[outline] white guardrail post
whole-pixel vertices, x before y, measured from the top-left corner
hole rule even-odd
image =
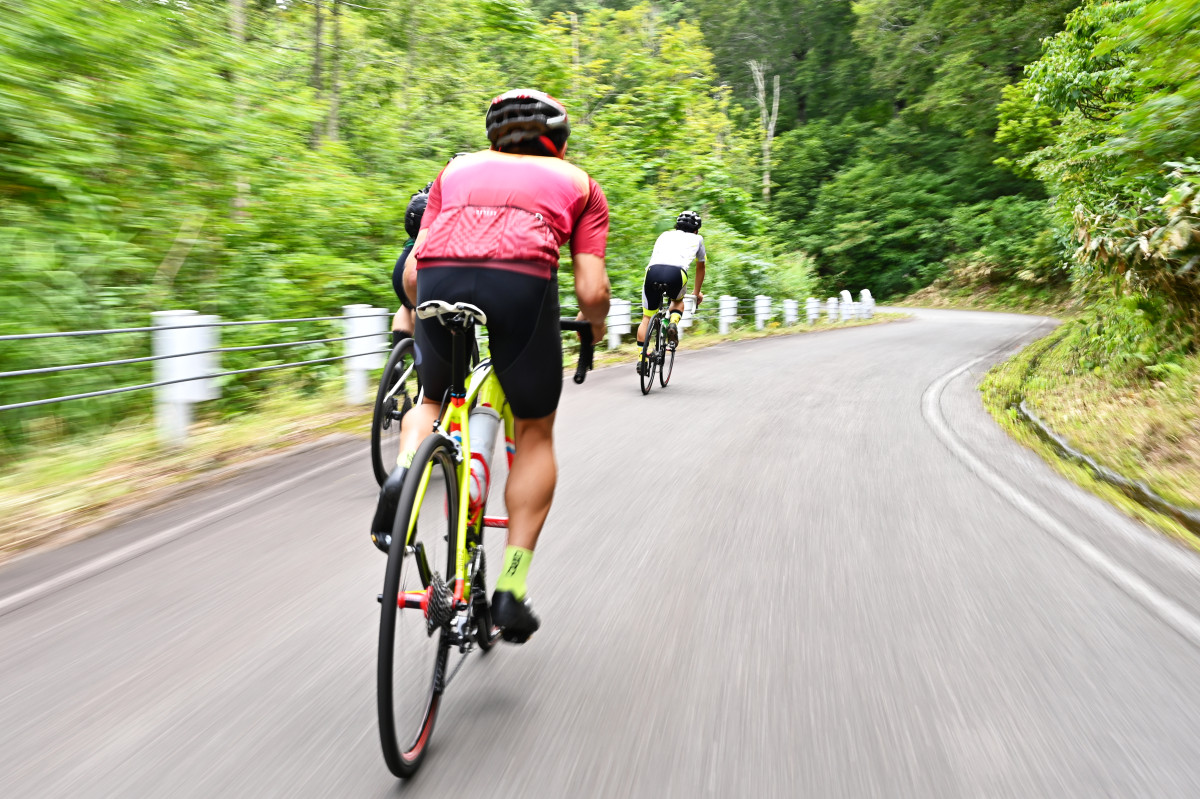
[[[764,295],[756,295],[755,302],[755,325],[757,330],[763,330],[767,321],[772,317],[771,306],[771,297]]]
[[[853,309],[853,303],[849,290],[842,290],[840,293],[840,321],[848,321],[852,319]]]
[[[806,312],[807,320],[810,325],[819,321],[821,311],[820,308],[820,302],[816,298],[810,297],[806,301]]]
[[[868,319],[872,318],[875,304],[871,292],[867,289],[863,289],[860,293],[861,303],[863,318]]]
[[[348,357],[345,361],[345,401],[349,404],[362,404],[368,401],[369,370],[380,368],[384,365],[382,348],[386,346],[387,340],[388,321],[385,315],[386,311],[363,304],[343,306],[344,336],[353,337],[345,341],[345,353]]]
[[[607,343],[608,350],[615,349],[620,346],[622,335],[631,333],[632,311],[632,303],[626,300],[618,299],[612,299],[610,303],[610,309],[607,321],[608,326]]]
[[[835,297],[829,297],[826,302],[826,311],[827,321],[832,322],[837,321],[838,315],[838,299]]]
[[[683,314],[678,327],[687,328],[694,324],[695,310],[695,295],[689,294],[684,296],[684,309]]]
[[[784,324],[789,326],[797,323],[798,319],[798,301],[793,299],[786,299],[782,301],[783,308]]]
[[[719,302],[719,331],[721,335],[728,335],[731,326],[737,317],[737,298],[727,295],[721,295]]]
[[[157,328],[152,335],[152,354],[162,359],[154,361],[154,382],[184,381],[158,387],[155,392],[155,416],[159,439],[166,445],[177,446],[185,442],[193,416],[192,404],[218,397],[218,388],[214,379],[197,379],[217,372],[217,354],[208,351],[216,349],[218,327],[199,327],[195,325],[213,325],[217,320],[216,316],[201,315],[192,310],[152,312],[152,324]],[[181,357],[161,357],[180,355],[184,353],[197,353]]]

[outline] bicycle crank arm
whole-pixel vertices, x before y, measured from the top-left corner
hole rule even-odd
[[[398,596],[397,606],[402,609],[419,610],[427,616],[430,591],[432,589],[426,589],[419,591],[405,591]],[[462,598],[454,600],[455,613],[466,609],[467,603]],[[377,600],[382,602],[382,595],[378,595]]]

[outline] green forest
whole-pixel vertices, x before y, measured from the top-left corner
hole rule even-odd
[[[564,100],[574,120],[568,157],[595,176],[612,204],[609,269],[617,296],[635,297],[653,238],[685,207],[701,211],[711,262],[706,294],[797,296],[870,288],[878,299],[899,298],[936,281],[997,292],[1011,302],[1069,296],[1090,316],[1078,343],[1083,362],[1153,375],[1195,350],[1200,313],[1200,147],[1200,0],[856,0],[684,0],[652,3],[481,0],[426,4],[401,0],[0,0],[0,334],[146,324],[149,311],[186,307],[232,319],[327,315],[354,301],[394,307],[389,271],[404,241],[403,216],[409,195],[432,179],[454,153],[486,147],[482,115],[489,97],[514,86],[538,87]],[[0,347],[0,370],[109,356],[112,343],[62,339],[36,348]],[[4,425],[5,448],[22,437],[21,428]],[[112,377],[73,377],[74,391]],[[64,393],[49,378],[39,392]]]

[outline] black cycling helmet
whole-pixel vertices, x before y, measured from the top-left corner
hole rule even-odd
[[[405,230],[409,237],[415,239],[419,232],[422,220],[428,201],[428,191],[432,183],[422,191],[413,194],[408,204],[405,216]]]
[[[698,213],[691,211],[685,211],[679,215],[676,221],[675,228],[686,232],[693,233],[698,232],[702,225],[702,220]]]
[[[486,130],[492,149],[502,151],[511,146],[525,141],[536,141],[552,154],[563,158],[566,143],[570,133],[569,119],[565,107],[550,95],[535,90],[517,89],[501,94],[492,100],[486,115]]]

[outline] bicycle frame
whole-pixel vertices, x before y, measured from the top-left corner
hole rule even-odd
[[[470,598],[470,585],[467,579],[468,534],[474,525],[507,528],[507,517],[487,517],[471,518],[470,499],[470,464],[475,456],[471,448],[469,424],[469,414],[477,399],[479,407],[490,407],[497,410],[503,420],[507,463],[511,468],[514,451],[515,422],[510,408],[489,359],[485,359],[472,370],[466,390],[461,396],[456,396],[453,387],[449,400],[434,430],[455,440],[457,444],[456,466],[459,494],[455,560],[454,599],[456,605]],[[416,526],[417,516],[432,476],[432,463],[422,475],[412,516],[409,520],[405,538],[405,546],[411,545]],[[409,605],[410,599],[405,596],[405,606]]]
[[[431,433],[445,436],[454,442],[455,464],[459,492],[458,517],[455,521],[456,536],[455,573],[453,577],[453,597],[455,610],[463,610],[472,590],[467,575],[470,535],[473,530],[478,534],[483,527],[508,528],[508,517],[486,517],[481,513],[472,518],[470,504],[470,468],[475,454],[471,448],[469,418],[471,409],[477,405],[496,409],[503,422],[507,463],[511,469],[515,450],[515,423],[513,414],[488,357],[468,372],[468,337],[472,328],[453,332],[451,383],[441,414]],[[581,385],[592,366],[592,338],[589,323],[570,320],[559,320],[563,329],[577,330],[581,337],[581,350],[574,381]],[[412,546],[417,520],[432,474],[433,463],[422,473],[404,537],[404,547]],[[429,595],[427,590],[420,592],[407,592],[399,599],[402,607],[424,609]],[[428,564],[419,565],[425,578],[428,573]]]

